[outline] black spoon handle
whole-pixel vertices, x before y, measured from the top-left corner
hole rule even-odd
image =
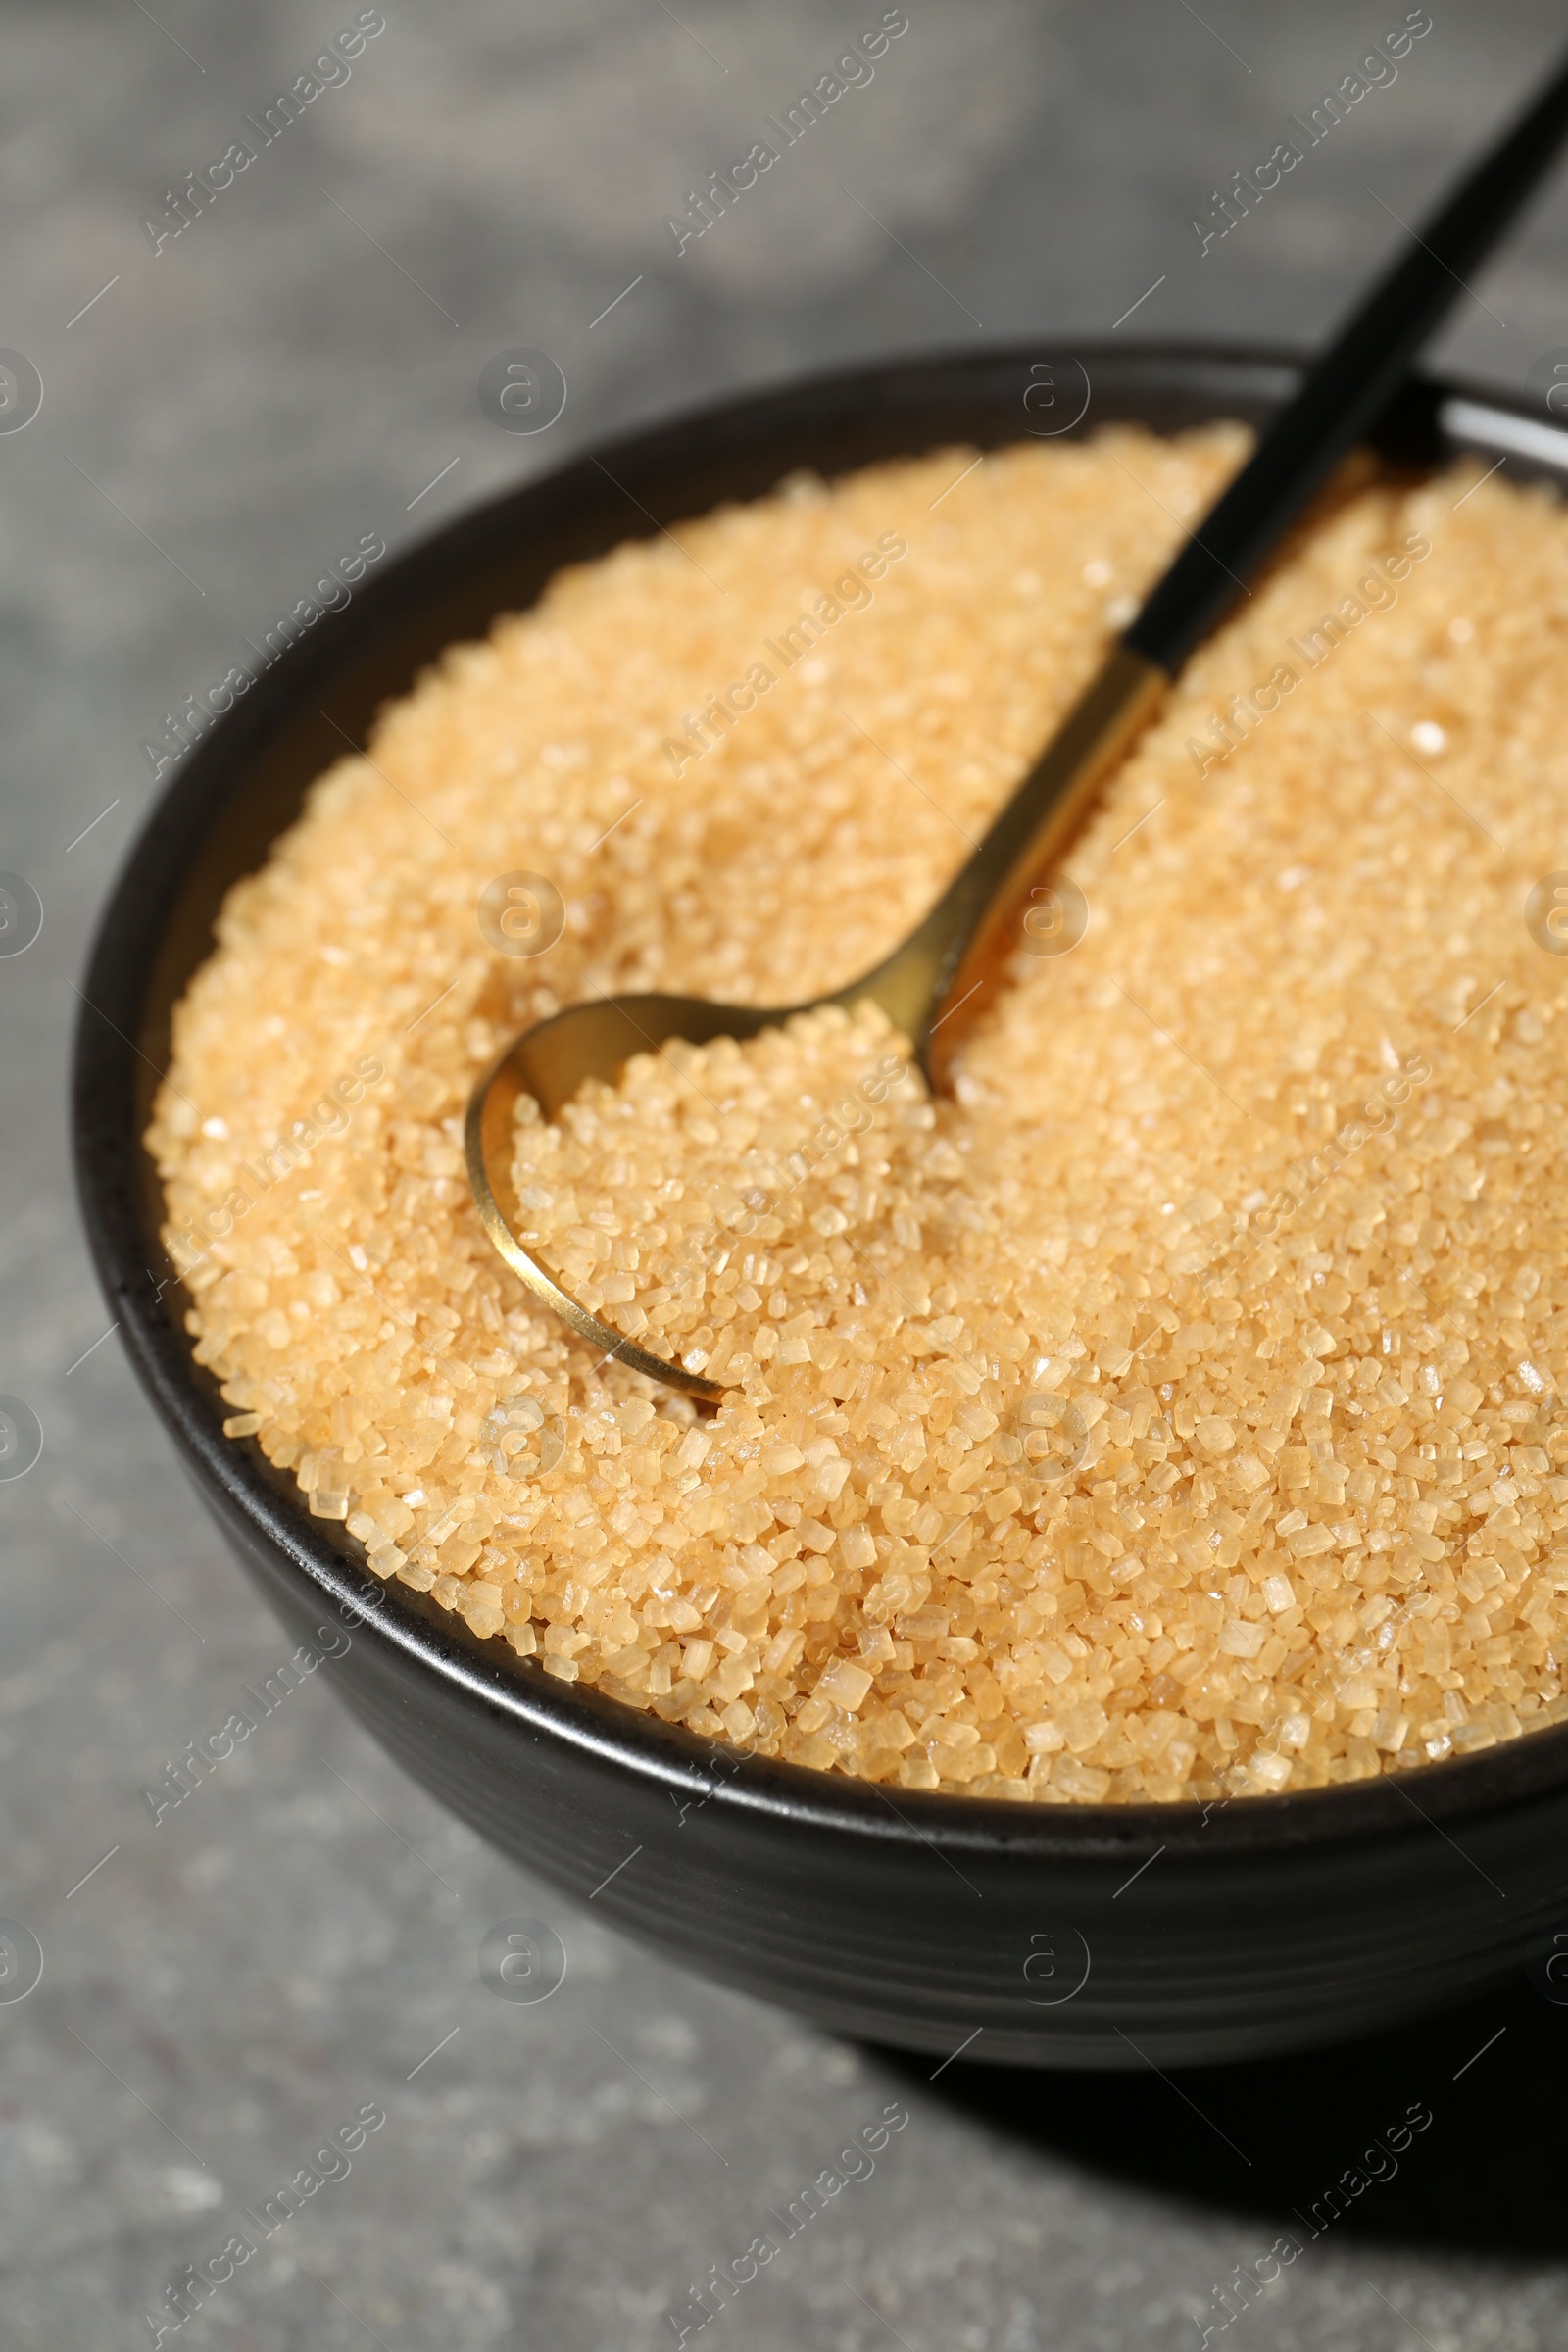
[[[1298,392],[1267,430],[1253,455],[1191,536],[1123,634],[1124,644],[1174,678],[1195,647],[1209,634],[1338,462],[1388,404],[1415,355],[1538,184],[1568,131],[1568,62],[1566,58],[1546,85],[1415,235],[1411,250],[1362,299]]]

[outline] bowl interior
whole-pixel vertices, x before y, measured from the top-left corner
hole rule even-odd
[[[373,1597],[390,1638],[527,1724],[614,1754],[640,1771],[709,1778],[716,1752],[761,1805],[886,1826],[886,1809],[865,1785],[731,1752],[586,1690],[554,1682],[406,1587],[381,1588],[342,1527],[311,1518],[291,1475],[274,1469],[252,1442],[222,1439],[223,1402],[212,1374],[193,1362],[183,1327],[187,1297],[161,1243],[162,1189],[140,1140],[170,1049],[171,1010],[213,945],[213,921],[230,884],[259,866],[317,776],[346,749],[363,745],[377,710],[453,642],[484,636],[497,613],[527,608],[558,569],[727,501],[759,497],[799,466],[829,473],[952,443],[987,449],[1026,437],[1058,416],[1074,435],[1126,419],[1168,432],[1225,416],[1258,424],[1298,381],[1298,363],[1278,352],[1085,344],[1042,358],[1043,345],[887,365],[733,403],[633,438],[478,508],[387,567],[282,655],[187,756],[145,827],[106,909],[89,968],[77,1039],[75,1111],[78,1177],[90,1241],[132,1360],[200,1478],[319,1591],[352,1601]],[[1512,474],[1568,478],[1568,438],[1525,401],[1420,380],[1400,394],[1375,437],[1391,461],[1418,468],[1458,446],[1508,457]],[[900,1791],[900,1803],[925,1820],[1046,1846],[1092,1838],[1121,1847],[1186,1836],[1204,1807],[1025,1807]],[[1406,1799],[1377,1783],[1249,1801],[1210,1825],[1206,1846],[1309,1841],[1396,1824]],[[1568,1778],[1568,1725],[1468,1759],[1421,1768],[1422,1805],[1447,1815],[1487,1806]]]

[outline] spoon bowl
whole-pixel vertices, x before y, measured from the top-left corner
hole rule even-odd
[[[524,1095],[531,1096],[547,1118],[555,1118],[583,1084],[597,1078],[611,1084],[630,1057],[679,1039],[700,1045],[722,1035],[744,1040],[789,1017],[785,1011],[726,1005],[687,997],[649,994],[581,1003],[534,1026],[510,1046],[476,1087],[468,1102],[465,1140],[468,1178],[481,1218],[493,1246],[535,1294],[578,1335],[634,1369],[712,1404],[723,1393],[719,1385],[641,1348],[585,1308],[516,1239],[521,1217],[512,1172],[516,1105]]]

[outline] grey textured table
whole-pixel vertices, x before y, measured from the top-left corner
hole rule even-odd
[[[363,532],[399,546],[496,487],[631,422],[828,363],[988,336],[1118,331],[1308,337],[1547,56],[1563,20],[1544,0],[1432,0],[1433,28],[1231,235],[1201,252],[1191,222],[1405,11],[1176,0],[961,7],[908,0],[909,28],[710,236],[678,253],[665,220],[882,11],[650,0],[385,2],[385,25],[270,143],[247,129],[357,11],[68,0],[3,11],[9,134],[0,340],[40,371],[42,411],[0,440],[6,727],[0,866],[27,877],[45,907],[37,944],[0,964],[0,1387],[31,1404],[46,1440],[36,1467],[0,1485],[0,1911],[42,1946],[43,1979],[24,2000],[24,1938],[0,1950],[0,2341],[23,2352],[191,2341],[245,2347],[641,2347],[696,2339],[690,2284],[743,2251],[861,2125],[899,2101],[909,2122],[710,2327],[710,2342],[1006,2352],[1218,2342],[1223,2282],[1294,2227],[1305,2250],[1225,2336],[1262,2346],[1563,2345],[1561,2191],[1567,2015],[1519,1988],[1368,2048],[1194,2078],[1027,2079],[844,2048],[637,1951],[500,1862],[403,1781],[317,1685],[298,1690],[214,1779],[155,1825],[141,1790],[284,1654],[280,1635],[225,1560],[121,1357],[83,1255],[67,1180],[63,1076],[88,927],[155,787],[145,744]],[[1567,337],[1568,189],[1559,183],[1453,322],[1449,353],[1508,385]],[[386,2119],[182,2328],[165,2294],[365,2108]],[[474,396],[484,360],[515,344],[551,352],[570,385],[564,416],[537,439],[497,431]],[[486,1930],[519,1914],[548,1919],[570,1955],[565,1983],[538,2006],[494,1999],[474,1965]],[[1432,2125],[1316,2238],[1301,2214],[1414,2102]],[[257,158],[174,237],[165,196],[242,138]]]

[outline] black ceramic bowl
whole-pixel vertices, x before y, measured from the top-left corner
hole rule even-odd
[[[86,1227],[123,1342],[202,1495],[286,1627],[302,1640],[325,1622],[352,1628],[333,1677],[347,1703],[408,1771],[494,1843],[618,1926],[702,1970],[843,2033],[945,2054],[1080,2068],[1238,2058],[1357,2032],[1507,1975],[1568,1916],[1568,1726],[1471,1757],[1349,1788],[1202,1806],[1042,1808],[880,1788],[733,1752],[543,1673],[398,1584],[382,1589],[342,1528],[314,1518],[251,1442],[225,1442],[216,1383],[192,1362],[179,1288],[161,1250],[159,1187],[139,1141],[169,1047],[169,1010],[211,947],[211,921],[228,885],[258,865],[315,776],[451,641],[483,635],[496,612],[527,607],[557,568],[730,499],[755,497],[802,465],[831,472],[950,442],[994,447],[1069,417],[1093,385],[1079,432],[1117,418],[1176,429],[1221,416],[1261,420],[1297,379],[1289,357],[1202,348],[1083,348],[1046,371],[1036,346],[886,365],[735,402],[626,441],[472,512],[385,570],[289,651],[190,754],[150,818],[104,915],[86,980],[74,1073],[75,1149]],[[1392,457],[1419,466],[1453,446],[1509,456],[1510,476],[1568,471],[1568,439],[1521,402],[1421,382],[1402,395],[1378,437]]]

